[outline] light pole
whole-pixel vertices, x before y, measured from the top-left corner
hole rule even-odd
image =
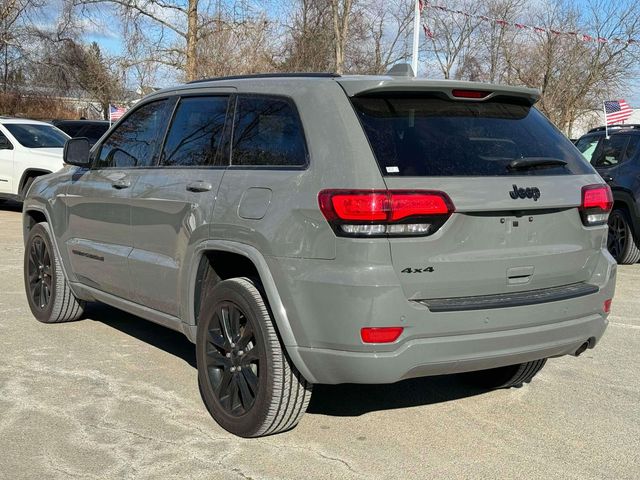
[[[421,10],[420,7],[420,0],[415,0],[414,13],[413,37],[412,60],[412,67],[414,74],[414,76],[418,76],[418,67],[419,47],[420,25]]]

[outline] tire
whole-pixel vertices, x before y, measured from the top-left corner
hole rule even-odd
[[[24,275],[25,289],[30,309],[38,321],[45,323],[57,323],[78,320],[84,312],[85,302],[77,299],[70,289],[63,272],[56,252],[52,245],[49,225],[43,222],[35,225],[30,231],[26,242],[24,260]]]
[[[311,395],[312,387],[295,368],[282,348],[272,317],[259,289],[259,283],[246,278],[234,278],[222,281],[205,292],[201,306],[197,331],[196,348],[199,386],[205,405],[216,422],[227,431],[242,437],[259,437],[278,433],[291,429],[297,424],[307,408]]]
[[[613,210],[610,215],[608,223],[609,227],[607,242],[607,248],[618,264],[633,264],[640,260],[640,250],[637,245],[636,241],[627,212],[619,208]]]
[[[547,359],[542,359],[535,361],[492,369],[470,372],[462,374],[463,381],[474,386],[486,389],[499,389],[515,387],[520,387],[525,383],[529,383],[533,378],[545,365]]]

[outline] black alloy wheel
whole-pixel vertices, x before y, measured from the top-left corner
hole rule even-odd
[[[607,248],[618,264],[632,264],[640,260],[640,250],[637,246],[628,213],[624,209],[616,208],[610,214],[608,222],[608,227]]]
[[[29,251],[27,274],[28,276],[28,291],[33,304],[42,310],[46,309],[51,299],[52,291],[52,261],[50,253],[46,243],[42,237],[36,235],[31,243]]]
[[[626,222],[622,215],[621,216],[617,210],[610,215],[608,222],[609,230],[608,229],[607,247],[612,256],[617,259],[621,257],[625,251],[627,246],[628,238]]]
[[[255,402],[259,387],[259,376],[261,372],[260,357],[260,348],[256,340],[253,328],[247,316],[238,305],[229,301],[219,303],[207,330],[207,339],[206,360],[209,380],[218,401],[227,413],[232,416],[241,416],[245,414],[251,409]]]
[[[42,222],[33,226],[28,232],[25,244],[23,267],[25,292],[31,312],[38,321],[45,323],[58,323],[77,320],[82,316],[85,306],[85,302],[74,295],[66,279],[54,245],[51,240],[51,231],[47,223]]]
[[[196,342],[196,354],[200,392],[208,411],[220,426],[233,434],[248,438],[274,434],[293,428],[305,412],[311,397],[312,386],[302,376],[290,361],[281,343],[269,308],[265,301],[260,280],[243,277],[222,280],[211,269],[203,281],[202,303],[199,309]]]

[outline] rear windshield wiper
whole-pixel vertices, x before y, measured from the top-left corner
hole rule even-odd
[[[512,170],[524,170],[538,168],[543,167],[562,166],[566,166],[567,162],[563,160],[553,158],[545,157],[527,157],[513,160],[507,165],[507,169]]]

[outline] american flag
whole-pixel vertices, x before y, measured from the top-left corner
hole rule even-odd
[[[629,118],[633,114],[633,109],[627,104],[625,100],[621,99],[620,100],[608,101],[604,101],[606,125],[610,125],[618,123],[623,122]]]
[[[110,112],[110,120],[111,122],[115,121],[119,119],[123,116],[126,111],[127,110],[123,107],[119,107],[114,105],[109,105]]]

